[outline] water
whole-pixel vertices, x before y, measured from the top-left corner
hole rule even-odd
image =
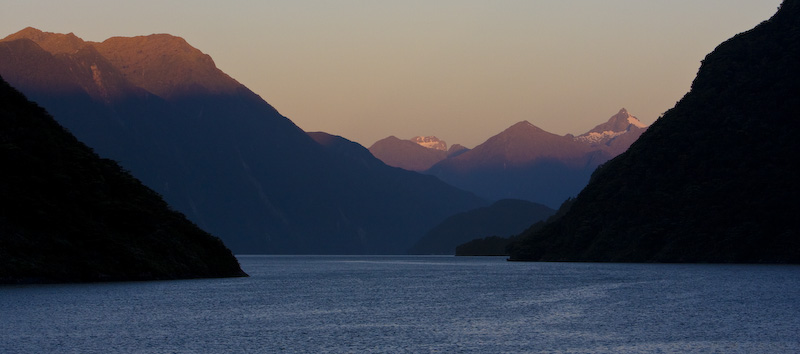
[[[800,353],[800,266],[528,263],[510,263],[501,258],[472,258],[397,256],[246,256],[239,259],[251,278],[96,284],[19,286],[0,287],[0,353],[487,353]]]

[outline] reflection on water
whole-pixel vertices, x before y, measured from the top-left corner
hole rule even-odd
[[[249,278],[126,283],[0,287],[0,353],[74,352],[159,353],[279,352],[336,353],[425,353],[429,352],[500,353],[800,353],[800,266],[549,263],[510,263],[499,257],[477,258],[395,256],[245,256],[239,258]]]

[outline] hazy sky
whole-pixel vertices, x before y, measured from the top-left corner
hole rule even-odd
[[[403,139],[419,135],[436,135],[451,144],[458,142],[471,148],[522,119],[556,134],[584,133],[623,107],[649,125],[687,92],[703,57],[721,42],[764,21],[775,12],[781,0],[576,0],[478,1],[474,0],[330,1],[189,1],[149,0],[126,1],[92,0],[78,1],[0,0],[0,38],[29,26],[50,32],[73,33],[86,40],[101,41],[109,37],[168,33],[185,38],[192,45],[212,56],[218,67],[261,96],[306,131],[329,131],[368,146],[391,134]]]

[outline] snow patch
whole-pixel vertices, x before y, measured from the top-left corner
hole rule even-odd
[[[629,115],[627,119],[629,124],[633,125],[639,128],[644,128],[647,126],[644,124],[635,117]]]
[[[434,149],[438,150],[447,151],[447,146],[445,142],[441,140],[434,136],[429,136],[421,137],[423,136],[418,136],[411,139],[414,142],[419,145],[430,149]]]
[[[587,143],[596,143],[606,141],[623,134],[627,132],[623,131],[619,132],[609,131],[604,131],[601,133],[593,132],[580,136],[573,138],[577,141]]]

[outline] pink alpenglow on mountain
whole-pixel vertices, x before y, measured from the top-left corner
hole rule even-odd
[[[516,198],[544,204],[555,209],[569,197],[573,197],[585,186],[596,167],[623,152],[645,131],[647,127],[623,108],[605,122],[586,133],[576,137],[570,134],[562,136],[548,132],[526,121],[515,124],[469,151],[443,160],[426,171],[455,186],[472,192],[489,200]]]

